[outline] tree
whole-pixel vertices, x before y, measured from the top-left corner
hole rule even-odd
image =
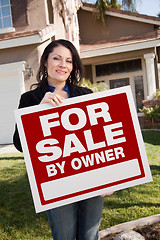
[[[133,11],[131,12],[136,12],[136,0],[122,0],[122,9],[124,10]]]
[[[106,7],[110,7],[120,9],[131,11],[134,11],[132,12],[136,11],[136,0],[122,0],[122,1],[121,5],[119,4],[117,0],[96,0],[95,6],[99,6],[104,7],[104,6]]]
[[[122,4],[120,5],[117,0],[96,0],[95,6],[97,15],[97,18],[104,23],[106,23],[106,21],[105,8],[108,7],[108,8],[111,7],[113,8],[126,10],[134,12],[136,11],[136,0],[122,0]]]

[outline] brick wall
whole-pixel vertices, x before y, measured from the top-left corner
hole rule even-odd
[[[157,100],[153,99],[151,100],[143,100],[143,105],[148,108],[152,107],[157,105],[158,106],[160,107],[160,99],[155,99]]]

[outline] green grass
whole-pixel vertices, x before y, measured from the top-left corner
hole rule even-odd
[[[0,239],[3,240],[44,240],[52,240],[49,226],[45,212],[36,214],[34,208],[24,161],[22,154],[4,154],[0,156]],[[102,229],[128,221],[160,213],[160,139],[160,132],[156,131],[147,131],[143,133],[146,149],[153,177],[153,182],[141,185],[127,189],[115,192],[114,194],[105,198],[104,207],[102,215],[101,228]]]
[[[31,194],[27,175],[23,157],[22,154],[14,154],[10,155],[6,154],[4,155],[0,155],[0,240],[29,240],[33,239],[40,240],[52,240],[47,218],[45,213],[36,214],[34,208]]]
[[[151,215],[160,214],[160,131],[144,131],[143,134],[144,141],[147,154],[153,178],[153,182],[148,183],[116,192],[112,195],[108,197],[105,197],[104,207],[102,217],[101,225],[101,229],[103,229],[114,225],[144,217],[151,216]]]

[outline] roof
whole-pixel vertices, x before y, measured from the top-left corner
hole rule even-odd
[[[28,31],[16,32],[13,32],[5,34],[0,35],[0,41],[11,39],[16,38],[30,36],[34,35],[39,34],[39,31],[38,30],[34,30],[30,31],[32,30]]]
[[[31,30],[19,32],[12,32],[4,34],[0,34],[0,49],[2,49],[12,47],[28,45],[42,42],[55,35],[54,26],[55,25],[50,25],[43,29]]]
[[[8,40],[9,39],[22,37],[35,35],[38,34],[40,34],[38,35],[42,37],[44,36],[50,32],[53,32],[54,30],[54,25],[50,25],[46,27],[47,28],[41,29],[32,30],[17,32],[13,32],[0,34],[0,41],[4,40]]]
[[[152,24],[160,26],[160,17],[157,17],[146,15],[133,12],[127,11],[111,8],[106,7],[105,10],[106,15],[108,15],[123,18],[137,21],[144,22],[149,23],[147,24]],[[85,2],[81,8],[84,10],[89,11],[94,11],[95,8],[93,4],[86,3]]]
[[[80,47],[81,58],[83,59],[84,58],[95,57],[104,55],[111,54],[136,50],[144,49],[152,47],[160,46],[160,29],[158,29],[144,34],[133,36],[122,37],[113,41],[106,41],[106,40],[98,42],[91,44],[81,44]]]

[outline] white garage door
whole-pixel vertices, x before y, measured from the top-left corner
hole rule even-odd
[[[17,63],[13,63],[0,65],[0,144],[8,144],[13,142],[12,137],[13,139],[13,135],[15,123],[14,110],[17,108],[20,96],[24,91],[24,78],[23,74],[24,70],[24,66],[25,62],[15,62]]]

